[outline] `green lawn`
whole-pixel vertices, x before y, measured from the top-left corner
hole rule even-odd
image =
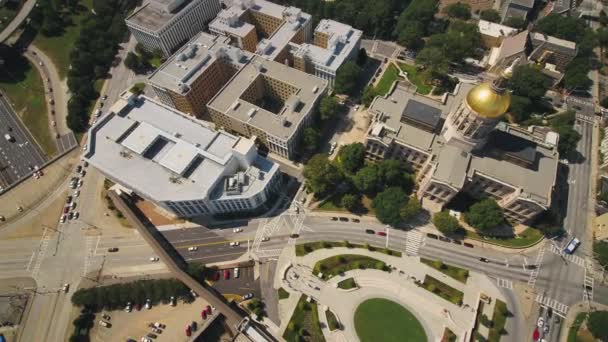
[[[426,275],[423,284],[422,282],[422,287],[431,292],[457,305],[461,305],[464,296],[463,292],[459,291],[431,276]]]
[[[407,73],[407,77],[410,82],[414,84],[417,88],[417,92],[423,95],[426,95],[430,93],[432,89],[432,86],[426,83],[426,78],[422,74],[417,68],[416,66],[408,65],[409,64],[400,63],[399,68],[403,71]]]
[[[337,242],[323,241],[319,241],[317,242],[311,242],[299,244],[296,245],[296,256],[303,256],[316,250],[324,248],[342,247],[353,248],[365,248],[371,251],[374,251],[398,257],[402,256],[401,252],[388,249],[384,248],[377,248],[372,246],[357,244],[353,244],[346,241]]]
[[[302,335],[306,336],[308,341],[323,342],[325,340],[319,324],[318,308],[316,302],[309,303],[306,301],[307,297],[302,294],[283,336],[287,342],[300,342]]]
[[[508,248],[526,248],[536,244],[543,239],[543,235],[541,231],[533,228],[528,228],[516,237],[512,238],[498,238],[483,236],[471,231],[466,230],[466,237],[477,240],[489,243]]]
[[[382,76],[382,77],[375,88],[379,96],[383,96],[388,93],[394,81],[398,80],[399,74],[399,70],[395,65],[391,63],[385,71]]]
[[[356,332],[361,342],[400,342],[404,341],[413,342],[424,342],[428,340],[425,331],[421,324],[412,313],[402,306],[394,302],[384,299],[376,298],[367,300],[359,305],[356,310],[354,319]]]
[[[150,64],[155,68],[159,68],[162,64],[162,62],[160,58],[158,57],[152,57],[154,58],[150,59]]]
[[[567,342],[577,342],[577,337],[578,331],[582,324],[585,320],[587,317],[587,313],[585,312],[581,312],[576,315],[576,316],[574,321],[571,326],[570,326],[568,331]]]
[[[6,73],[0,70],[0,88],[6,95],[25,125],[32,134],[43,150],[49,156],[53,156],[56,152],[56,145],[53,137],[50,131],[43,82],[37,70],[29,61],[22,57],[10,56],[8,61],[12,66]]]
[[[290,293],[285,290],[282,287],[278,289],[278,295],[279,299],[285,299],[289,298],[290,294]]]
[[[72,22],[65,27],[64,31],[61,35],[52,37],[47,37],[40,33],[37,34],[33,42],[34,44],[48,55],[58,69],[59,76],[63,79],[65,78],[69,69],[70,61],[69,54],[70,56],[71,49],[75,44],[80,32],[80,25],[82,21],[93,6],[93,0],[81,0],[80,4],[88,8],[72,16],[66,13],[62,16]]]
[[[506,322],[508,312],[506,303],[500,300],[496,299],[494,311],[492,319],[493,324],[489,331],[488,340],[490,342],[499,342],[500,338],[504,333],[504,329]]]
[[[341,202],[344,194],[343,193],[335,194],[326,200],[321,203],[317,209],[323,211],[325,211],[350,212],[342,206]],[[362,196],[361,201],[363,208],[355,213],[359,214],[374,214],[374,210],[372,206],[372,199],[366,196]]]
[[[326,310],[325,312],[326,318],[328,322],[328,327],[330,331],[337,330],[335,329],[340,329],[341,326],[336,317],[330,310]]]
[[[348,278],[346,279],[341,281],[337,284],[340,289],[346,289],[344,290],[352,289],[357,287],[357,285],[354,279],[352,278]]]
[[[465,284],[469,275],[469,271],[465,269],[458,267],[446,264],[441,261],[421,258],[421,262],[449,276]]]
[[[322,278],[326,280],[338,274],[355,269],[370,269],[389,270],[385,263],[379,260],[365,256],[352,254],[345,254],[343,255],[337,255],[318,261],[313,268],[313,274],[318,275],[316,274],[323,273]]]

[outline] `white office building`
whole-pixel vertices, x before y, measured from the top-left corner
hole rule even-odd
[[[146,97],[125,92],[110,109],[109,113],[100,119],[90,130],[84,159],[108,178],[139,196],[153,202],[170,213],[178,217],[248,212],[261,208],[280,187],[280,172],[277,164],[258,155],[254,139],[239,137],[213,129],[210,125]]]
[[[148,0],[131,15],[126,18],[126,25],[139,43],[150,51],[160,50],[167,58],[178,48],[206,27],[206,26],[221,10],[219,0]]]

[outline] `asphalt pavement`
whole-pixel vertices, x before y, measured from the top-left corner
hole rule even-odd
[[[47,158],[44,154],[31,135],[24,126],[17,115],[9,104],[4,96],[0,96],[0,132],[2,136],[0,139],[0,187],[5,187],[25,177],[29,176],[36,166],[40,166],[46,162]],[[10,142],[5,138],[5,134],[9,134],[12,138]]]

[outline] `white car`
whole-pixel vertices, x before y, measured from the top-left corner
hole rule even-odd
[[[74,197],[78,197],[80,194],[80,190],[75,190],[73,195]]]
[[[80,188],[83,184],[83,180],[81,179],[80,179],[77,184],[77,187]]]
[[[269,237],[264,237],[260,240],[263,241],[261,242],[268,241],[271,239]]]
[[[59,222],[62,224],[66,222],[67,217],[64,213],[61,217]]]
[[[240,244],[240,242],[236,241],[232,241],[234,242],[230,242],[230,246],[233,247],[239,246]]]
[[[189,251],[191,252],[199,250],[198,249],[198,247],[196,246],[191,246],[193,247],[189,247],[188,250]]]
[[[543,317],[539,317],[537,322],[537,326],[540,328],[542,328],[543,327],[545,322],[544,323],[544,319]]]
[[[71,219],[78,219],[79,217],[79,212],[74,212],[73,214],[73,218]]]
[[[157,257],[151,257],[148,259],[152,262],[156,262],[159,261],[159,258]]]
[[[233,231],[234,233],[238,233],[243,231],[243,229],[241,228],[234,228]]]
[[[126,312],[131,312],[132,310],[132,304],[131,302],[127,302],[127,303],[124,310]]]
[[[149,310],[151,309],[151,300],[149,299],[147,299],[145,304],[145,308]]]
[[[254,294],[253,293],[249,293],[242,296],[243,301],[244,300],[247,300],[253,298],[254,296]]]
[[[66,293],[69,291],[69,284],[67,283],[65,283],[62,288],[63,292]]]
[[[234,269],[234,278],[238,278],[239,276],[239,268],[237,267],[235,268]]]

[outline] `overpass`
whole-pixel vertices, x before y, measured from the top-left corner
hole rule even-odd
[[[0,43],[4,42],[7,38],[11,36],[15,30],[19,27],[28,16],[36,4],[36,0],[27,0],[22,6],[17,14],[9,24],[0,34]]]

